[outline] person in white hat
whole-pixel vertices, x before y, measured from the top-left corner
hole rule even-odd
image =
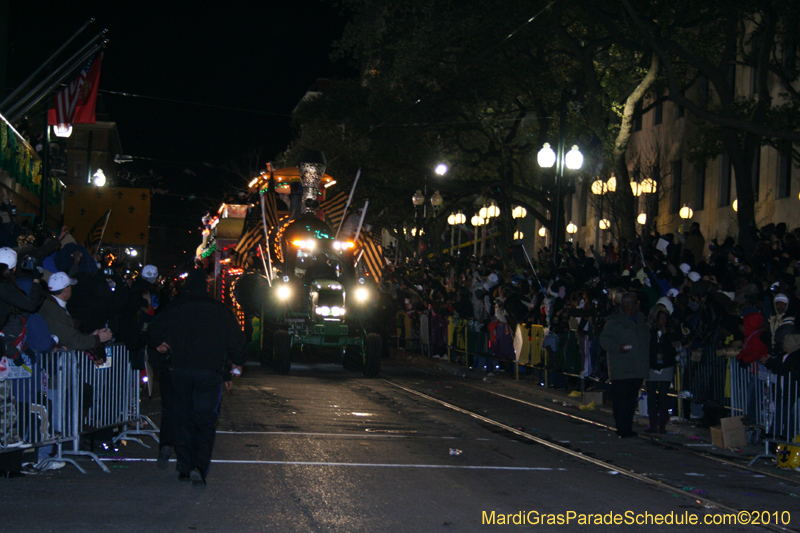
[[[38,313],[45,319],[52,334],[57,337],[57,345],[72,350],[91,350],[110,340],[114,334],[108,328],[98,329],[89,334],[83,334],[76,328],[73,320],[67,310],[67,302],[72,294],[72,286],[78,282],[63,272],[56,272],[48,279],[48,288],[51,294],[43,303]]]
[[[789,297],[783,293],[779,293],[774,296],[773,303],[774,312],[769,318],[769,325],[771,336],[773,349],[781,349],[783,338],[786,334],[793,332],[795,319],[793,314],[789,313]]]
[[[157,281],[159,274],[158,268],[154,265],[149,264],[144,266],[141,273],[142,278],[146,281],[151,284],[155,283]]]
[[[17,264],[17,254],[12,248],[4,247],[0,249],[0,330],[6,327],[11,317],[12,308],[22,312],[32,313],[37,310],[42,292],[39,276],[34,273],[35,277],[31,286],[30,294],[26,295],[17,285],[14,278],[14,274]],[[1,357],[5,359],[6,347],[5,343],[0,343]],[[14,359],[15,364],[22,364],[22,359]],[[15,342],[16,338],[9,337],[5,341]],[[7,369],[7,361],[5,361],[3,367]]]

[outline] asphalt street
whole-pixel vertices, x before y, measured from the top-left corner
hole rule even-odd
[[[112,472],[106,475],[88,459],[80,459],[85,476],[72,467],[2,481],[4,499],[0,531],[52,532],[91,531],[140,532],[232,531],[247,532],[503,531],[522,527],[528,529],[622,531],[646,527],[650,531],[754,530],[753,525],[703,525],[703,521],[731,511],[750,511],[748,520],[770,521],[773,530],[800,529],[800,474],[792,472],[780,477],[719,462],[647,438],[619,439],[603,423],[609,423],[607,414],[579,412],[531,388],[500,379],[478,380],[395,359],[385,361],[380,379],[367,379],[334,365],[293,365],[291,376],[279,376],[260,366],[248,366],[231,394],[224,394],[212,466],[205,489],[178,481],[173,461],[167,471],[155,468],[156,444],[149,449],[129,440],[115,449],[95,442],[95,449]],[[144,409],[158,424],[160,403],[157,396],[144,402]],[[647,514],[663,516],[674,525],[637,525]],[[673,523],[695,516],[700,524],[689,527]],[[619,524],[581,525],[579,521],[614,521]]]

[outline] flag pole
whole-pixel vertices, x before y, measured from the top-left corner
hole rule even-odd
[[[109,218],[111,213],[111,209],[109,209],[106,215],[106,216],[101,233],[100,239],[97,244],[95,249],[94,256],[96,257],[99,253],[102,242]]]
[[[362,214],[360,218],[359,224],[353,240],[354,243],[358,241],[359,236],[361,232],[361,230],[368,207],[369,203],[369,200],[367,200],[363,208]]]
[[[40,207],[39,211],[42,228],[47,228],[47,190],[50,180],[50,132],[51,128],[48,122],[48,114],[44,112],[44,144],[42,152],[42,177],[40,183],[41,188],[40,193]]]
[[[40,83],[26,95],[7,110],[7,116],[9,116],[9,122],[14,122],[21,116],[26,113],[44,99],[51,94],[54,89],[66,80],[74,75],[93,57],[98,53],[104,50],[107,40],[94,44],[93,40],[69,59],[70,64],[65,67],[63,65],[57,70]],[[80,56],[81,51],[91,46],[91,48]],[[104,36],[105,31],[97,37]],[[46,90],[42,91],[45,86],[48,86]],[[56,82],[51,81],[55,78],[57,78]],[[31,103],[28,102],[33,99]]]
[[[266,218],[265,202],[264,195],[259,194],[260,198],[260,203],[262,215],[262,222],[265,238],[265,248],[267,255],[269,265],[268,271],[265,263],[265,268],[268,282],[270,287],[272,286],[272,265],[271,256],[269,250],[269,232],[267,227]],[[263,253],[262,255],[262,261],[263,259]]]
[[[273,215],[274,215],[276,224],[278,220],[276,198],[277,194],[275,190],[274,171],[274,166],[270,161],[269,165],[270,175],[270,179],[268,185],[268,191]],[[267,240],[265,246],[268,250],[268,235]],[[266,251],[269,253],[269,250]]]
[[[361,173],[361,169],[359,169],[356,176],[349,196],[344,209],[342,215],[339,226],[336,233],[336,238],[338,238],[339,233],[346,216],[347,210],[351,204],[358,181]]]
[[[41,65],[21,84],[0,103],[0,109],[4,108],[9,103],[26,87],[43,71],[64,51],[71,42],[91,24],[96,20],[91,18],[79,29],[55,52]]]

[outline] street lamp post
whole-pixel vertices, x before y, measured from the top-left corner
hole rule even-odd
[[[427,206],[429,202],[433,209],[434,217],[443,203],[443,198],[437,189],[428,199],[428,189],[427,185],[428,179],[428,172],[426,172],[424,178],[424,191],[419,189],[415,193],[412,197],[412,203],[414,207],[415,228],[419,225],[419,231],[412,233],[416,236],[421,236],[427,228],[428,213]],[[434,172],[439,176],[445,175],[449,170],[446,164],[440,163],[435,167]],[[418,225],[419,207],[422,207],[422,223]],[[416,239],[417,247],[419,249],[420,238]],[[424,253],[420,250],[420,256],[424,257]]]
[[[598,222],[598,226],[600,230],[608,230],[610,227],[610,223],[607,219],[603,218],[604,214],[604,198],[607,193],[614,193],[616,190],[616,177],[612,174],[608,181],[604,181],[598,177],[598,179],[593,182],[590,187],[592,194],[599,197]],[[600,235],[599,231],[595,231],[595,249],[599,246]]]
[[[560,219],[561,197],[561,182],[563,181],[565,164],[569,169],[579,169],[582,165],[583,161],[583,157],[575,144],[565,158],[565,149],[567,98],[567,90],[562,90],[561,98],[560,113],[559,139],[557,148],[558,152],[554,153],[549,144],[545,143],[542,149],[537,156],[537,161],[540,166],[544,168],[549,168],[556,164],[556,180],[555,213],[554,224],[552,230],[553,242],[553,246],[557,248],[558,244],[558,239]]]
[[[455,231],[455,227],[458,226],[459,232],[458,246],[460,250],[461,238],[461,230],[460,225],[464,223],[466,219],[465,215],[460,211],[457,213],[453,213],[448,217],[447,221],[451,228],[451,238],[450,255],[453,256],[454,254],[455,240],[454,235]]]
[[[639,183],[635,181],[631,181],[630,184],[634,197],[644,196],[644,213],[641,213],[637,218],[637,222],[643,226],[643,237],[649,233],[648,222],[648,213],[651,211],[650,206],[651,201],[649,195],[655,195],[658,189],[657,182],[651,177],[647,177]],[[656,197],[656,202],[658,201]]]
[[[477,214],[471,218],[471,224],[475,227],[474,240],[474,250],[473,255],[478,259],[478,234],[479,228],[486,224],[486,220]]]

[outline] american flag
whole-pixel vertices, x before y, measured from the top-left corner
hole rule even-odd
[[[86,248],[94,251],[95,255],[99,252],[99,248],[101,244],[107,224],[109,218],[110,218],[111,211],[110,209],[100,217],[89,230],[86,241]]]
[[[103,53],[100,53],[87,63],[78,74],[55,98],[55,106],[48,111],[48,124],[53,125],[67,125],[75,123],[95,123],[95,108],[100,71]]]

